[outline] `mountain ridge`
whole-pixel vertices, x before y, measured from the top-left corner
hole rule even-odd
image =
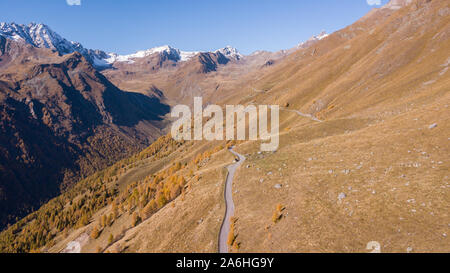
[[[4,226],[17,216],[21,216],[31,211],[45,201],[76,183],[79,176],[87,175],[144,148],[161,135],[161,130],[165,127],[163,117],[171,109],[161,101],[161,96],[156,93],[144,95],[120,90],[110,82],[99,72],[78,51],[62,56],[49,49],[36,47],[0,37],[0,129],[2,133],[0,140],[0,196],[0,228]]]
[[[40,23],[29,23],[28,25],[11,23],[0,22],[0,35],[15,41],[21,41],[39,48],[48,48],[56,51],[63,55],[75,52],[79,52],[98,69],[103,69],[108,68],[117,62],[122,62],[133,63],[134,59],[138,59],[157,54],[165,54],[171,57],[169,58],[176,62],[183,62],[189,60],[199,53],[207,53],[198,51],[183,51],[167,45],[156,47],[126,55],[122,55],[114,53],[107,53],[101,50],[86,49],[81,43],[67,40],[54,31],[47,25]],[[234,48],[230,46],[225,47],[214,51],[211,53],[219,53],[231,60],[239,60],[244,56]]]

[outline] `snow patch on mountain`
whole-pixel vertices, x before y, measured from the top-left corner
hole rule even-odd
[[[167,45],[162,46],[140,51],[132,54],[126,55],[120,55],[113,53],[109,53],[109,57],[105,60],[108,64],[112,64],[116,62],[125,62],[130,64],[135,62],[136,59],[147,57],[157,53],[162,54],[166,54],[172,57],[172,59],[178,62],[183,62],[187,61],[191,59],[201,52],[199,51],[182,51]],[[236,49],[230,46],[214,51],[213,53],[219,53],[230,59],[241,60],[242,56]]]
[[[391,0],[389,3],[382,7],[384,9],[398,10],[399,9],[412,3],[412,0]]]
[[[200,52],[193,52],[181,51],[170,46],[166,45],[162,46],[153,48],[145,50],[139,51],[135,53],[127,55],[120,55],[113,53],[108,53],[109,57],[105,61],[110,64],[117,62],[134,63],[136,59],[147,57],[157,53],[162,54],[166,54],[172,57],[175,61],[186,61],[190,59]]]
[[[325,32],[326,31],[322,31],[319,35],[315,35],[310,38],[306,41],[301,43],[298,45],[297,44],[297,48],[304,48],[308,47],[312,44],[317,42],[318,41],[322,40],[329,36],[330,35]]]
[[[187,61],[191,59],[196,56],[196,55],[200,53],[199,51],[187,52],[189,51],[180,51],[180,61],[185,62],[183,61]]]

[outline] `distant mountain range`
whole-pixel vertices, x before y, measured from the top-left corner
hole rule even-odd
[[[194,52],[182,51],[167,45],[140,51],[127,55],[121,55],[114,53],[107,53],[101,50],[86,49],[83,45],[77,42],[69,41],[52,30],[49,26],[42,24],[31,23],[27,25],[22,24],[10,23],[10,24],[2,22],[0,25],[0,35],[19,42],[25,42],[39,48],[48,48],[54,50],[63,55],[75,52],[81,53],[91,64],[100,69],[109,67],[118,62],[133,63],[135,60],[157,54],[168,56],[168,59],[177,62],[183,62],[189,60],[202,52]],[[220,54],[229,60],[240,60],[243,56],[238,50],[230,46],[216,50],[212,53]]]

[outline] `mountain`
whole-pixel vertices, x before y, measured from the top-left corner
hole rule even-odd
[[[218,62],[219,55],[199,55],[189,60],[150,71],[145,69],[145,58],[132,64],[125,70],[103,70],[102,74],[123,89],[143,93],[159,90],[172,101],[191,101],[194,95],[205,95],[205,104],[234,105],[280,105],[280,147],[275,153],[260,152],[260,142],[248,141],[186,141],[176,142],[168,135],[161,138],[146,149],[86,178],[63,194],[50,201],[0,234],[0,252],[218,252],[217,242],[226,209],[223,192],[227,173],[226,169],[236,158],[226,149],[233,146],[234,150],[247,158],[233,177],[233,199],[236,209],[230,228],[229,245],[230,252],[369,252],[371,244],[379,245],[382,252],[448,252],[448,187],[450,78],[448,70],[450,63],[450,3],[446,0],[393,1],[387,5],[373,10],[356,22],[306,47],[296,49],[293,53],[280,52],[275,61],[264,65],[276,56],[269,52],[257,52],[236,62],[230,62],[206,73],[201,72],[205,64]]]
[[[450,80],[448,69],[450,57],[450,2],[444,0],[392,1],[384,7],[375,9],[353,24],[331,34],[308,48],[298,50],[264,71],[252,85],[263,92],[251,94],[244,85],[228,104],[275,104],[283,106],[280,115],[280,147],[276,153],[258,154],[259,143],[246,142],[236,151],[248,157],[233,184],[233,196],[236,209],[234,229],[239,252],[367,252],[368,242],[376,241],[382,252],[449,252],[448,225],[448,179]],[[149,220],[140,230],[151,230],[150,236],[157,236],[156,225]],[[118,241],[144,250],[146,245],[136,243],[144,237],[139,236],[133,241]],[[155,248],[164,251],[168,246],[161,242]],[[174,237],[163,242],[181,242]],[[165,225],[163,219],[157,225]]]
[[[133,63],[138,59],[146,58],[146,57],[158,55],[162,57],[163,61],[168,60],[174,62],[182,62],[187,61],[201,52],[192,52],[182,51],[169,46],[163,46],[141,51],[128,55],[121,55],[114,53],[108,53],[98,50],[87,49],[77,42],[69,41],[52,30],[49,26],[42,24],[31,23],[27,25],[12,23],[8,24],[3,22],[0,25],[0,35],[13,40],[27,43],[38,48],[48,48],[57,52],[61,55],[69,54],[75,52],[81,53],[92,65],[98,69],[104,69],[109,68],[116,63],[124,62],[129,64]],[[229,60],[239,60],[243,56],[234,48],[228,46],[218,50],[213,53],[222,55]]]
[[[236,49],[229,46],[212,52],[184,52],[169,46],[164,46],[143,51],[140,51],[134,54],[121,56],[115,55],[107,61],[111,64],[112,69],[106,69],[102,70],[103,75],[116,85],[121,88],[145,94],[149,90],[155,87],[163,92],[169,104],[175,105],[181,103],[190,103],[193,94],[202,95],[205,99],[211,95],[216,95],[211,93],[220,83],[224,81],[223,77],[229,77],[231,72],[236,73],[236,69],[242,72],[239,74],[246,74],[256,69],[265,62],[258,63],[258,60],[246,57],[239,53]]]
[[[202,52],[193,52],[183,51],[179,50],[167,45],[163,46],[157,47],[146,50],[136,52],[136,53],[128,55],[120,55],[113,53],[108,54],[111,56],[103,61],[109,64],[113,64],[117,62],[124,62],[130,64],[135,63],[136,59],[140,59],[157,54],[163,56],[167,56],[167,59],[176,62],[183,62],[187,61],[191,59]],[[222,55],[226,58],[230,60],[239,60],[243,57],[236,49],[230,46],[214,51],[213,53]]]
[[[78,52],[70,53],[62,56],[50,49],[37,47],[0,36],[0,128],[1,134],[0,143],[0,227],[27,213],[77,182],[83,176],[88,175],[140,150],[161,135],[161,129],[165,127],[162,117],[171,109],[160,101],[161,95],[156,92],[145,95],[123,91],[117,88],[101,74]]]
[[[48,26],[44,24],[31,23],[27,25],[13,23],[9,24],[2,22],[0,25],[0,35],[13,40],[16,41],[24,42],[39,48],[48,48],[58,52],[61,55],[69,54],[75,52],[79,52],[92,64],[98,68],[101,68],[105,66],[104,59],[110,57],[105,52],[98,50],[85,49],[80,43],[66,40]]]
[[[308,40],[297,45],[296,49],[305,48],[309,47],[314,44],[323,39],[329,36],[325,31],[324,31],[319,34],[320,35],[315,35],[308,39]]]
[[[153,48],[147,50],[139,51],[133,54],[127,55],[120,55],[113,53],[110,54],[110,58],[106,59],[105,62],[112,64],[116,62],[125,62],[131,64],[135,62],[135,59],[139,59],[147,57],[156,54],[167,56],[169,60],[171,60],[175,62],[188,60],[191,56],[197,54],[196,52],[184,52],[174,48],[166,45],[164,46]]]
[[[217,54],[219,53],[223,55],[225,57],[231,60],[240,60],[244,57],[243,56],[237,49],[230,46],[225,46],[227,47],[217,50],[213,52]]]

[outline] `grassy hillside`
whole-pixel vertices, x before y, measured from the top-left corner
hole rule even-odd
[[[444,0],[428,1],[414,1],[400,9],[391,9],[392,5],[373,11],[354,24],[306,48],[302,48],[270,66],[255,69],[232,81],[226,81],[220,88],[206,91],[221,104],[278,104],[283,106],[280,115],[280,149],[273,153],[260,153],[258,142],[240,142],[235,148],[248,159],[237,172],[233,184],[233,195],[236,211],[233,221],[233,252],[368,252],[367,243],[374,241],[379,243],[383,252],[449,252],[449,244],[449,131],[450,79],[448,69],[450,62],[450,4]],[[1,251],[64,251],[71,242],[80,242],[83,252],[216,252],[219,228],[224,214],[223,188],[226,174],[225,167],[235,158],[225,148],[235,143],[195,142],[176,143],[168,136],[159,140],[143,152],[81,182],[74,188],[1,234]],[[223,70],[207,76],[221,79]]]
[[[335,33],[308,49],[296,51],[284,62],[274,66],[257,83],[258,88],[266,91],[248,98],[243,102],[290,104],[282,113],[282,133],[279,150],[275,154],[258,155],[259,146],[253,143],[242,144],[237,151],[248,155],[249,168],[244,168],[238,173],[234,186],[239,191],[234,197],[237,209],[235,231],[242,252],[367,252],[366,247],[370,241],[379,241],[383,252],[449,252],[448,234],[449,180],[449,131],[450,78],[448,73],[450,45],[450,21],[448,1],[415,1],[401,10],[378,9],[353,25]],[[324,121],[319,123],[298,115],[292,109],[310,114]]]
[[[169,135],[159,139],[144,151],[132,157],[117,163],[105,170],[97,173],[81,181],[74,187],[62,195],[52,200],[40,209],[20,221],[1,234],[0,239],[0,252],[27,252],[52,250],[74,232],[78,234],[81,230],[93,238],[96,248],[88,248],[89,251],[100,251],[108,246],[97,243],[95,239],[109,238],[113,233],[113,241],[118,241],[125,233],[129,229],[137,226],[180,196],[183,198],[193,183],[201,181],[207,165],[214,171],[209,162],[214,155],[219,152],[224,153],[225,144],[213,147],[202,145],[196,146],[192,143],[176,142]],[[189,150],[195,149],[192,160],[185,152]],[[219,175],[223,175],[221,168],[218,169]]]

